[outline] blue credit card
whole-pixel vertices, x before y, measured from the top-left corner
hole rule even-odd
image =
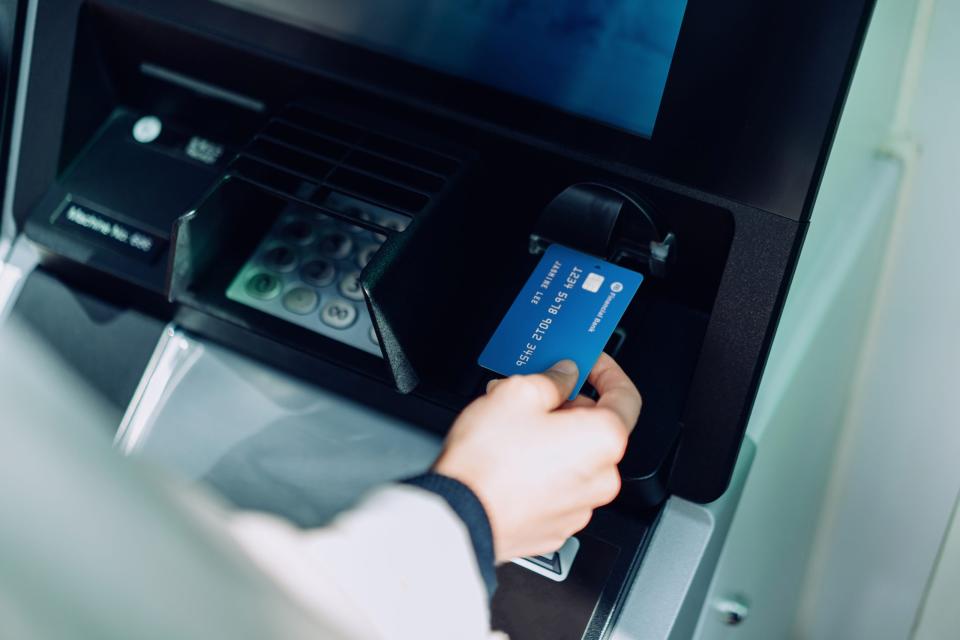
[[[570,399],[575,398],[644,279],[642,275],[561,245],[553,244],[546,251],[478,359],[479,366],[504,375],[541,373],[560,360],[569,359],[576,362],[581,375]]]

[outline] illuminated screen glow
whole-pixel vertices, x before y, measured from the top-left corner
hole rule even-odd
[[[681,0],[225,0],[231,4],[275,15],[300,26],[310,26],[339,35],[342,39],[446,73],[466,78],[648,137],[653,133],[687,2]]]

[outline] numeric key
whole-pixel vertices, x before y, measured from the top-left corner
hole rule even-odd
[[[347,301],[335,299],[327,303],[323,308],[320,313],[321,320],[327,325],[337,329],[346,329],[353,325],[357,318],[357,311],[355,306]]]

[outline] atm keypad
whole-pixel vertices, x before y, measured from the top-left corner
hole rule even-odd
[[[281,286],[279,279],[271,274],[261,273],[252,273],[245,283],[245,291],[254,298],[261,300],[268,300],[274,298],[279,293]]]
[[[366,306],[359,274],[380,248],[384,236],[353,224],[310,211],[292,209],[283,213],[227,289],[228,298],[373,354],[383,356]],[[392,219],[373,219],[375,223],[393,231],[405,226]]]

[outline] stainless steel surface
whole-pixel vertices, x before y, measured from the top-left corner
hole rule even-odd
[[[21,237],[12,247],[6,257],[0,252],[0,325],[4,322],[12,309],[28,276],[36,267],[38,263],[38,255],[35,247],[28,241]],[[0,250],[4,249],[0,245]]]
[[[4,181],[2,207],[0,211],[0,324],[5,320],[17,297],[25,279],[37,264],[36,252],[22,240],[18,243],[16,238],[17,230],[13,213],[14,196],[22,138],[28,80],[33,51],[34,33],[39,0],[28,0],[27,4],[18,80],[15,89],[16,95],[7,97],[14,110],[11,125],[8,169]],[[16,3],[12,3],[11,11],[16,12]],[[18,250],[18,245],[24,245]]]
[[[189,371],[195,362],[203,353],[203,346],[195,341],[191,341],[172,326],[167,326],[164,331],[147,366],[146,370],[123,417],[115,439],[115,445],[125,454],[134,453],[139,445],[147,440],[147,432],[152,426],[160,408],[167,399],[168,392],[173,389],[180,379],[180,374]]]
[[[39,0],[28,0],[22,48],[22,53],[15,99],[13,102],[14,108],[11,130],[8,171],[5,177],[2,213],[0,217],[0,246],[5,239],[10,245],[17,231],[14,220],[13,209],[15,188],[18,172],[18,164],[22,142],[23,123],[26,106],[27,87],[33,52],[34,34]],[[0,259],[4,258],[0,251]]]
[[[701,505],[677,498],[669,498],[611,636],[612,640],[684,640],[692,637],[698,623],[715,568],[755,454],[754,444],[748,439],[744,443],[730,486],[724,496],[710,505]]]
[[[215,345],[202,342],[173,327],[168,327],[151,361],[115,441],[120,450],[164,466],[206,484],[238,507],[273,512],[304,526],[317,526],[355,502],[363,493],[380,484],[415,475],[428,468],[439,450],[441,440],[435,435],[299,381]]]
[[[828,484],[841,445],[847,439],[840,427],[848,413],[848,403],[855,392],[859,357],[874,301],[875,288],[900,191],[902,168],[894,159],[878,158],[858,166],[859,173],[829,178],[832,195],[815,214],[753,410],[747,433],[758,443],[758,451],[708,597],[712,603],[740,595],[751,603],[750,618],[734,630],[718,615],[704,615],[695,637],[699,640],[727,640],[734,632],[739,640],[767,640],[771,638],[813,637],[796,629],[797,621],[820,619],[826,609],[821,605],[809,614],[798,614],[806,580],[817,573],[810,559],[816,558],[819,522],[829,495]],[[821,637],[878,639],[876,635],[842,633],[831,627]],[[863,571],[850,571],[845,595],[856,591],[854,576],[863,576]],[[833,608],[838,620],[847,620],[845,608]],[[864,534],[874,541],[880,533]],[[829,216],[842,218],[841,222],[830,221]],[[850,521],[861,522],[859,514]]]

